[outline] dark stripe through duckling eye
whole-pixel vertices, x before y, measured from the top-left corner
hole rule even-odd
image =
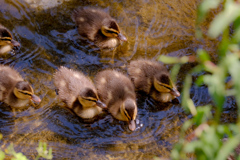
[[[96,99],[84,98],[84,99],[89,101],[96,102],[97,100]]]
[[[0,39],[0,40],[5,41],[11,41],[11,38],[5,37],[1,38]]]
[[[129,116],[127,111],[125,110],[124,109],[124,113],[128,120],[131,120],[131,117]]]
[[[25,95],[32,96],[32,94],[26,92],[18,91],[21,93]]]
[[[158,83],[159,85],[164,87],[170,90],[171,90],[173,89],[169,86],[163,85],[165,84]]]
[[[117,32],[110,30],[106,30],[106,33],[119,34]]]

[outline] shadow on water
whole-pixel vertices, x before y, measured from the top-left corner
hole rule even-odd
[[[10,55],[0,58],[1,64],[10,65],[20,72],[23,77],[31,83],[35,91],[43,100],[38,108],[30,107],[22,111],[17,111],[15,117],[10,108],[2,103],[0,109],[0,131],[3,135],[3,139],[0,143],[1,149],[6,147],[13,141],[16,150],[22,152],[32,160],[36,155],[36,149],[39,141],[47,142],[49,146],[53,148],[54,159],[151,159],[156,156],[169,157],[172,145],[177,142],[181,125],[189,118],[179,103],[160,104],[143,94],[138,94],[138,105],[137,128],[133,133],[129,131],[125,122],[120,122],[112,118],[110,114],[105,114],[97,121],[89,123],[84,123],[74,114],[64,108],[64,104],[57,99],[52,81],[52,75],[58,67],[62,65],[82,71],[92,78],[100,70],[107,68],[114,68],[126,72],[126,66],[131,59],[144,58],[156,59],[161,53],[172,56],[195,55],[197,48],[204,48],[210,53],[213,61],[218,57],[215,53],[218,41],[206,39],[201,40],[195,39],[195,31],[196,9],[199,0],[180,1],[176,0],[166,1],[135,1],[131,0],[123,1],[119,0],[113,1],[79,1],[75,0],[63,1],[51,1],[46,6],[42,0],[40,4],[36,1],[28,0],[4,0],[0,6],[0,23],[6,26],[12,33],[15,39],[23,45],[14,55]],[[107,63],[112,56],[106,56],[90,44],[80,40],[74,23],[71,18],[71,13],[78,6],[96,6],[102,8],[117,20],[121,29],[128,39],[128,44],[124,44],[118,51],[114,64]],[[191,95],[195,105],[203,105],[211,102],[206,86],[197,87],[193,86],[191,90]],[[234,121],[233,111],[236,105],[234,99],[229,98],[226,103],[225,117],[223,122]],[[177,86],[181,92],[185,75],[195,64],[187,64],[182,66],[181,71],[178,76]],[[204,22],[202,29],[205,37],[208,22]],[[214,16],[213,12],[209,20]],[[180,97],[177,101],[181,101]]]

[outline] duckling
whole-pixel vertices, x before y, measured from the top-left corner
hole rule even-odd
[[[8,52],[12,50],[14,48],[12,47],[16,47],[20,46],[20,43],[12,39],[12,36],[8,29],[3,26],[0,23],[0,54],[3,54]]]
[[[33,90],[29,83],[23,80],[19,73],[12,68],[8,66],[0,65],[0,101],[1,101],[7,104],[13,108],[18,108],[20,109],[26,106],[29,102],[29,100],[31,100],[35,102],[39,102],[42,100],[37,96],[35,95]]]
[[[137,112],[136,97],[133,84],[132,83],[130,79],[125,75],[115,70],[112,70],[108,69],[98,73],[95,78],[95,82],[98,93],[100,98],[107,106],[108,110],[112,115],[114,117],[119,120],[124,121],[128,121],[130,130],[133,131],[136,129],[135,118],[136,120]]]
[[[84,8],[82,7],[75,10],[74,11],[72,17],[76,24],[78,28],[78,31],[81,36],[86,38],[95,43],[95,45],[102,49],[107,48],[114,48],[118,46],[120,42],[120,40],[123,41],[127,41],[127,38],[121,33],[118,25],[115,19],[114,19],[108,14],[101,9],[88,7],[89,8]]]
[[[152,96],[153,99],[160,102],[169,102],[176,98],[180,96],[180,94],[176,87],[173,83],[170,78],[170,76],[165,66],[164,66],[160,63],[156,61],[141,59],[137,60],[135,60],[130,62],[128,66],[128,72],[134,85],[137,91],[138,90],[143,91]]]
[[[61,66],[59,70],[55,72],[54,77],[54,83],[58,91],[58,95],[61,100],[66,103],[67,107],[70,109],[80,117],[84,119],[90,119],[102,112],[102,108],[106,108],[106,105],[99,100],[96,89],[92,81],[81,72],[72,70],[65,67]]]

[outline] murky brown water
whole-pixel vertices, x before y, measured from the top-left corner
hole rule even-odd
[[[107,115],[98,121],[90,124],[83,123],[77,116],[64,109],[62,104],[56,97],[52,80],[52,75],[57,68],[62,65],[82,71],[92,77],[102,68],[117,68],[126,72],[125,66],[131,59],[144,58],[156,58],[161,54],[174,56],[195,55],[197,48],[205,48],[210,54],[214,61],[217,57],[216,52],[217,41],[207,39],[199,40],[195,38],[195,30],[196,10],[199,0],[165,0],[157,1],[139,0],[89,1],[70,0],[66,1],[52,1],[47,6],[43,0],[40,4],[27,0],[0,0],[0,23],[9,28],[13,35],[22,45],[19,51],[14,55],[0,58],[0,63],[12,66],[31,82],[36,94],[43,99],[39,109],[31,107],[19,112],[14,116],[10,108],[2,103],[0,107],[0,131],[3,135],[3,139],[0,143],[1,149],[13,142],[16,150],[22,152],[31,159],[35,158],[37,145],[39,141],[47,142],[49,146],[53,148],[54,159],[151,159],[156,156],[169,157],[172,146],[177,142],[181,126],[190,116],[185,113],[180,104],[164,104],[156,103],[144,95],[138,95],[138,103],[137,130],[133,132],[127,131],[127,126],[124,122],[120,122]],[[78,6],[98,6],[103,8],[117,20],[122,30],[127,36],[129,41],[128,45],[123,46],[115,59],[114,65],[107,63],[111,57],[99,55],[99,51],[78,40],[78,34],[74,22],[70,19],[73,9]],[[193,86],[190,92],[196,105],[204,105],[211,101],[207,92],[207,88],[203,86],[198,88]],[[223,122],[231,122],[235,120],[235,101],[230,97],[226,101]],[[186,64],[182,68],[178,78],[177,85],[180,91],[183,85],[183,80],[188,71],[195,64]],[[205,37],[208,21],[202,25]]]

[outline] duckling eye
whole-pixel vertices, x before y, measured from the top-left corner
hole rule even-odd
[[[96,102],[96,100],[88,99],[87,100],[89,101]]]
[[[20,92],[25,95],[31,96],[31,94],[24,92]]]
[[[94,102],[98,101],[95,99],[87,98],[83,98],[88,101]]]
[[[110,30],[106,30],[107,33],[117,34],[119,34],[114,31]]]
[[[172,90],[171,87],[161,84],[160,85],[170,90]]]
[[[124,113],[127,118],[127,119],[131,120],[131,118],[128,114],[126,110],[124,110]]]
[[[0,39],[4,41],[9,41],[10,43],[11,39],[12,38],[5,37]]]

